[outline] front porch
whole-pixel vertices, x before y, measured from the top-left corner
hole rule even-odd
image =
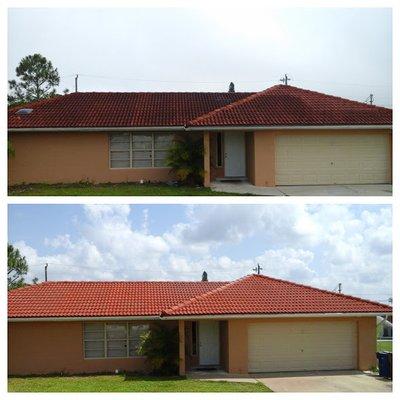
[[[227,321],[212,320],[179,320],[179,375],[185,375],[189,373],[227,372],[228,368],[228,325]]]

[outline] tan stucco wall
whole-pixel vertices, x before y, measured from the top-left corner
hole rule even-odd
[[[249,168],[249,177],[250,182],[257,186],[275,186],[275,148],[276,136],[281,135],[292,135],[297,133],[302,135],[331,134],[339,135],[362,134],[386,134],[389,142],[389,165],[388,176],[390,181],[392,176],[392,131],[389,129],[376,129],[372,130],[356,129],[347,129],[343,130],[337,129],[329,129],[313,130],[305,129],[303,130],[275,130],[256,131],[253,133],[254,159],[250,161]]]
[[[48,374],[62,372],[66,374],[106,372],[112,372],[116,370],[146,372],[147,366],[144,357],[127,358],[103,359],[84,359],[83,344],[83,322],[9,322],[8,327],[8,375]]]
[[[358,369],[362,370],[366,370],[376,365],[376,317],[362,317],[360,318],[296,318],[286,319],[282,318],[266,319],[234,319],[228,320],[228,347],[229,351],[228,368],[228,373],[248,373],[248,324],[253,323],[270,323],[304,321],[320,321],[351,320],[357,322],[358,332]]]
[[[89,181],[94,183],[119,182],[136,182],[142,179],[146,181],[166,181],[174,179],[169,168],[111,169],[109,165],[109,133],[102,132],[78,133],[43,132],[41,133],[13,133],[9,136],[15,152],[15,157],[10,157],[9,161],[8,172],[9,185],[25,183],[72,183],[82,181]]]

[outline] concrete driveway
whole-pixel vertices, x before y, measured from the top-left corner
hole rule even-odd
[[[317,371],[315,372],[279,373],[261,374],[251,374],[250,376],[261,382],[275,392],[392,392],[392,381],[387,380],[375,375],[358,371]]]
[[[213,182],[211,185],[211,189],[216,192],[224,192],[236,194],[265,195],[264,196],[392,196],[392,185],[388,184],[376,184],[354,185],[314,185],[292,186],[262,187],[257,187],[247,182],[238,181],[234,182],[223,181],[225,182]]]

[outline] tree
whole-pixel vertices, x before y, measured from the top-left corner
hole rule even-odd
[[[192,186],[202,184],[202,179],[204,175],[203,162],[203,150],[202,139],[193,135],[182,135],[176,139],[168,151],[167,160],[167,164],[182,183]]]
[[[10,92],[8,95],[8,101],[9,105],[15,105],[30,102],[55,96],[57,92],[55,88],[59,85],[60,79],[57,69],[53,67],[52,63],[43,56],[39,54],[34,54],[23,57],[16,69],[16,75],[20,81],[12,80],[9,81],[9,86]]]
[[[160,324],[156,324],[152,326],[150,330],[142,334],[140,338],[140,342],[138,348],[138,354],[147,357],[147,362],[149,362],[152,369],[152,372],[158,375],[174,375],[178,373],[179,361],[179,336],[177,327],[170,328]]]
[[[8,290],[17,288],[25,285],[25,276],[28,271],[28,264],[24,256],[21,255],[19,250],[10,244],[8,244]]]

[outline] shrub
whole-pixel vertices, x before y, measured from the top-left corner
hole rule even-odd
[[[175,139],[168,152],[167,159],[167,164],[177,176],[180,182],[191,186],[201,185],[204,173],[203,164],[203,147],[202,138],[191,134],[184,134]]]
[[[140,338],[140,343],[138,347],[138,351],[139,355],[146,356],[149,363],[150,363],[153,373],[160,375],[175,375],[178,373],[179,363],[179,336],[177,328],[168,328],[160,324],[152,326],[150,330],[142,334]]]

